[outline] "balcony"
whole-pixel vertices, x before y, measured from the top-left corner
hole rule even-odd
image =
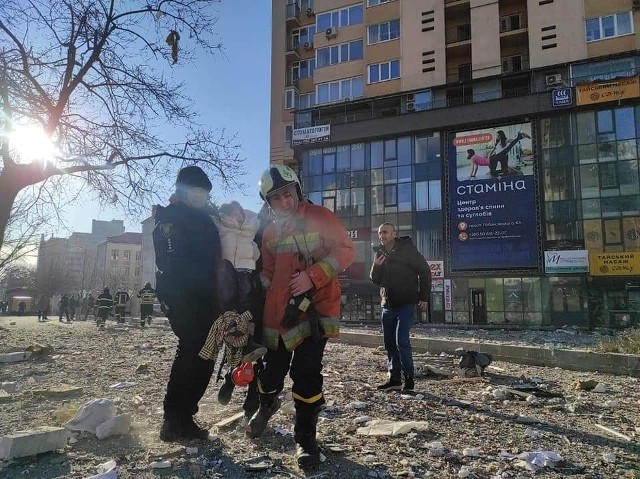
[[[446,45],[448,49],[451,47],[455,47],[463,45],[471,45],[471,24],[466,24],[455,27],[449,28],[448,27],[445,33]]]
[[[286,5],[285,20],[287,28],[297,27],[300,26],[300,8],[297,3],[290,3]]]
[[[293,41],[290,37],[287,42],[285,54],[287,61],[298,61],[302,59],[301,52],[302,51],[301,46],[299,43]]]
[[[286,78],[285,87],[293,87],[299,94],[299,87],[300,79],[296,77],[295,77],[290,73],[288,73]]]

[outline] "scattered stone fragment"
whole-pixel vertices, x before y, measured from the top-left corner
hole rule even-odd
[[[31,357],[32,353],[27,351],[19,351],[17,352],[6,353],[0,354],[0,363],[9,363],[25,361]]]
[[[0,404],[3,403],[10,402],[15,400],[15,397],[11,394],[8,393],[3,390],[0,390]]]
[[[140,364],[136,369],[136,373],[141,374],[148,373],[149,371],[149,364],[147,363],[142,363],[144,364]]]
[[[406,434],[413,430],[418,431],[428,430],[428,423],[423,421],[401,421],[379,420],[373,420],[368,422],[366,426],[358,428],[356,432],[360,435],[371,436],[396,436]]]
[[[12,459],[22,457],[26,457],[63,448],[67,445],[68,432],[65,428],[43,426],[42,427],[24,431],[18,431],[12,434],[6,435],[0,438],[0,459]]]
[[[589,380],[580,380],[574,383],[574,389],[579,390],[584,390],[589,391],[594,389],[598,385],[598,381],[596,380],[591,379]]]
[[[131,426],[131,414],[122,414],[109,419],[96,427],[96,436],[98,439],[102,439],[116,435],[123,435],[128,433]]]
[[[164,469],[171,468],[172,464],[171,461],[167,460],[162,460],[164,461],[155,461],[151,462],[149,466],[153,469]]]
[[[44,390],[36,390],[32,391],[32,395],[54,399],[59,399],[68,397],[80,394],[83,390],[83,387],[65,385],[64,384]]]
[[[101,398],[99,399],[94,399],[82,405],[72,419],[64,424],[67,429],[75,431],[87,431],[95,434],[97,427],[101,424],[115,416],[116,409],[114,403],[108,399]]]
[[[4,391],[8,393],[15,393],[17,390],[17,383],[15,382],[3,382],[1,383],[0,384],[0,390]]]
[[[603,393],[607,392],[607,385],[603,383],[598,383],[592,390],[592,392],[599,393]]]

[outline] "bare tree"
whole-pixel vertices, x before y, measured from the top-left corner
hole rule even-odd
[[[243,169],[234,137],[228,137],[223,130],[212,130],[202,127],[182,84],[175,82],[166,73],[171,64],[193,61],[197,53],[212,54],[220,50],[214,34],[216,18],[212,9],[218,0],[5,0],[0,5],[0,125],[0,248],[4,240],[11,210],[18,193],[30,185],[42,184],[51,198],[77,193],[79,188],[92,188],[102,202],[120,205],[129,213],[139,213],[148,203],[166,178],[173,178],[177,168],[186,164],[198,164],[225,185],[235,184]],[[25,124],[40,125],[57,145],[57,152],[43,161],[27,161],[11,143],[11,131]]]
[[[73,287],[69,277],[65,263],[65,258],[60,256],[49,257],[46,264],[39,265],[36,276],[36,286],[39,291],[49,297],[55,294],[61,294],[65,293]]]

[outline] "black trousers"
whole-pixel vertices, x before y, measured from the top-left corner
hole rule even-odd
[[[143,320],[147,318],[148,317],[153,315],[153,305],[151,304],[141,304],[140,306],[141,320]]]
[[[214,313],[209,306],[195,305],[187,305],[171,306],[168,316],[171,326],[178,339],[178,345],[172,366],[164,402],[164,412],[165,418],[178,420],[195,415],[198,410],[198,403],[204,394],[214,371],[215,362],[205,361],[198,357],[198,353],[204,344],[210,328],[215,318]]]
[[[267,405],[281,392],[284,386],[284,379],[288,371],[293,382],[292,392],[296,408],[307,408],[316,410],[325,403],[323,392],[322,360],[327,341],[324,337],[319,343],[308,337],[293,351],[287,351],[281,338],[277,352],[269,349],[264,357],[264,368],[259,377],[259,389],[261,394],[260,398],[261,404]]]

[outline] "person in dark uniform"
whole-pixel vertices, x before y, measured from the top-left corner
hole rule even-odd
[[[144,287],[144,288],[140,290],[138,294],[138,298],[140,298],[140,323],[141,327],[144,327],[146,322],[151,325],[151,319],[153,315],[153,306],[155,299],[155,291],[152,287],[150,282],[147,282]]]
[[[96,324],[99,329],[104,329],[106,321],[109,315],[111,309],[113,305],[113,298],[108,287],[105,287],[102,293],[98,296],[97,301],[98,306],[97,307],[98,313],[96,319]]]
[[[180,170],[176,182],[176,191],[167,207],[157,207],[155,214],[155,227],[153,235],[157,269],[156,294],[175,334],[178,338],[178,345],[171,371],[164,400],[164,420],[160,432],[160,438],[164,441],[174,441],[184,439],[208,439],[208,431],[196,423],[193,417],[198,412],[198,403],[206,390],[213,372],[215,363],[198,358],[198,354],[205,342],[212,324],[221,312],[218,302],[216,276],[221,263],[221,252],[219,234],[210,216],[211,210],[208,197],[212,184],[203,170],[195,166],[189,166]]]
[[[114,293],[114,306],[116,318],[117,323],[125,323],[126,309],[126,305],[130,298],[129,292],[125,291],[123,287],[120,287],[119,290]]]

